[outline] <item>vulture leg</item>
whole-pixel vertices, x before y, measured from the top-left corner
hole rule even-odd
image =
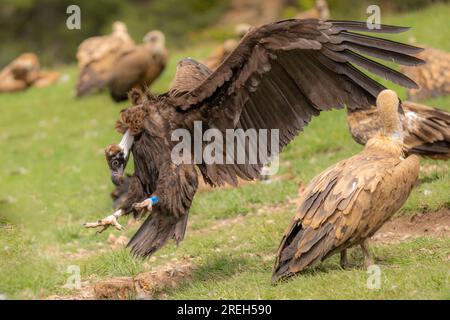
[[[348,269],[350,266],[349,261],[348,263],[347,249],[345,249],[340,252],[340,265],[342,269]]]
[[[153,201],[149,198],[141,202],[133,204],[133,208],[138,214],[138,216],[142,216],[143,214],[147,212],[151,212],[153,203]]]
[[[368,245],[369,239],[366,239],[362,241],[360,245],[363,253],[364,259],[364,265],[365,269],[374,264],[374,261],[372,256],[369,250],[369,243]]]
[[[85,222],[84,227],[89,228],[95,228],[99,227],[98,233],[100,233],[107,229],[110,226],[114,226],[117,230],[121,230],[123,228],[118,222],[118,218],[124,214],[124,211],[120,209],[121,210],[118,210],[114,213],[102,219],[97,221],[98,222],[86,223]]]

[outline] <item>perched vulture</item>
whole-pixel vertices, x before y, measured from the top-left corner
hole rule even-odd
[[[11,92],[23,90],[31,86],[38,87],[44,87],[52,84],[58,81],[60,77],[59,72],[41,71],[38,57],[33,53],[24,53],[14,60],[2,70],[0,72],[0,92]]]
[[[377,106],[383,130],[368,141],[363,151],[352,157],[339,162],[315,177],[301,194],[297,213],[284,234],[277,255],[272,282],[289,277],[337,253],[341,253],[341,267],[347,267],[347,249],[360,244],[364,255],[364,264],[366,268],[374,263],[368,250],[368,240],[406,201],[418,177],[419,171],[419,158],[415,155],[405,156],[403,152],[403,139],[402,124],[398,112],[399,99],[392,90],[384,90],[378,95]]]
[[[76,87],[76,95],[79,97],[84,96],[95,90],[100,90],[106,88],[111,71],[118,57],[130,51],[135,47],[135,43],[128,34],[126,25],[122,22],[118,21],[113,23],[113,30],[112,34],[104,36],[98,36],[89,38],[83,41],[78,48],[77,55],[79,75]]]
[[[419,86],[419,88],[410,88],[408,91],[408,99],[414,101],[418,101],[450,94],[450,53],[432,48],[425,48],[424,50],[416,55],[415,56],[425,61],[427,63],[419,68],[406,67],[408,66],[402,67],[401,71],[416,82]]]
[[[316,0],[314,8],[304,11],[296,15],[295,19],[317,19],[326,20],[330,18],[330,13],[328,5],[326,1],[327,0]]]
[[[165,38],[163,33],[159,31],[151,31],[143,38],[143,43],[135,47],[128,52],[120,56],[115,62],[113,67],[107,84],[112,98],[116,101],[126,100],[131,89],[136,88],[148,87],[153,81],[157,79],[164,69],[167,63],[168,57],[168,52],[165,46]]]
[[[407,101],[403,101],[402,106],[403,112],[400,116],[404,133],[404,150],[406,154],[415,154],[432,158],[445,160],[450,158],[450,113],[440,109],[427,106]],[[355,141],[360,144],[366,144],[368,140],[377,134],[382,127],[378,109],[375,106],[367,109],[348,111],[347,121],[351,133]]]
[[[406,87],[416,87],[415,83],[404,75],[366,57],[371,56],[410,65],[418,64],[423,61],[409,55],[422,50],[413,46],[356,33],[355,31],[387,33],[403,32],[408,28],[383,25],[379,29],[369,30],[365,22],[342,21],[298,20],[292,19],[273,23],[250,30],[224,62],[213,72],[203,65],[191,59],[184,59],[178,65],[175,78],[169,91],[161,95],[141,94],[135,90],[131,93],[132,106],[122,111],[115,128],[124,135],[120,144],[109,145],[105,151],[113,182],[117,185],[123,181],[123,173],[131,152],[134,160],[134,172],[130,179],[127,198],[115,213],[97,222],[86,224],[86,227],[100,227],[101,231],[111,225],[121,228],[117,218],[132,211],[136,215],[153,210],[128,244],[135,255],[150,256],[172,238],[178,243],[184,237],[189,210],[198,186],[197,167],[206,183],[216,186],[225,184],[236,185],[237,179],[252,180],[260,177],[262,166],[266,164],[304,128],[319,112],[347,106],[350,110],[370,108],[384,87],[360,71],[355,65]],[[172,150],[180,141],[172,141],[172,134],[182,131],[193,136],[199,123],[203,132],[211,128],[216,132],[258,130],[266,133],[267,144],[258,143],[259,147],[243,142],[240,137],[227,141],[222,155],[233,160],[222,163],[204,161],[202,150],[209,146],[208,142],[194,143],[191,151],[196,161],[172,161]]]

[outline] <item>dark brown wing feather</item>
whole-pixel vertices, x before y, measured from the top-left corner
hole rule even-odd
[[[356,34],[350,31],[361,31],[387,33],[401,32],[408,29],[394,26],[383,26],[377,30],[369,30],[364,22],[330,21],[311,20],[286,20],[263,26],[247,33],[238,46],[220,66],[202,83],[188,92],[177,92],[171,95],[172,102],[180,113],[189,113],[191,120],[202,120],[205,125],[223,130],[228,128],[257,129],[279,129],[280,141],[279,150],[286,145],[310,122],[311,118],[322,111],[347,105],[349,109],[366,108],[373,104],[377,95],[384,87],[356,68],[353,64],[406,87],[415,87],[415,83],[404,75],[358,54],[356,52],[409,65],[418,65],[422,61],[409,55],[420,51],[420,48],[369,36]],[[242,165],[236,164],[199,166],[204,176],[211,184],[235,183],[237,177],[250,180],[259,176],[261,166],[269,161],[272,155],[268,149],[267,157],[258,159],[258,163]]]

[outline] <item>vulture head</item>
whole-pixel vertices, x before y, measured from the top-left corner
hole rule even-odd
[[[125,23],[121,21],[115,21],[112,26],[112,27],[113,34],[124,34],[122,33],[128,34],[128,32],[127,27]]]
[[[398,111],[399,107],[399,99],[396,93],[392,90],[382,90],[376,100],[377,108],[378,106],[380,116],[383,126],[384,134],[393,138],[397,139],[401,139],[403,130],[402,125]]]
[[[154,30],[149,32],[144,36],[143,41],[145,43],[151,45],[153,52],[163,54],[165,49],[165,37],[163,33],[158,30]]]
[[[237,25],[236,25],[234,29],[234,33],[240,38],[241,38],[253,27],[250,25],[245,23],[241,23]]]
[[[119,144],[113,144],[105,147],[105,154],[107,161],[109,167],[111,171],[111,179],[113,183],[117,186],[121,185],[124,179],[123,175],[127,162],[128,162],[129,154],[125,148]]]

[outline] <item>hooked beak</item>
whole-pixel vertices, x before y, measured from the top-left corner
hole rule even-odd
[[[111,179],[114,185],[118,186],[122,184],[124,180],[124,167],[122,166],[116,170],[112,171],[111,174]]]
[[[128,162],[130,154],[130,150],[133,144],[134,138],[131,134],[129,130],[127,130],[121,141],[118,145],[112,145],[108,146],[105,150],[106,156],[111,173],[111,179],[113,183],[117,186],[123,183],[124,179],[124,171]]]

